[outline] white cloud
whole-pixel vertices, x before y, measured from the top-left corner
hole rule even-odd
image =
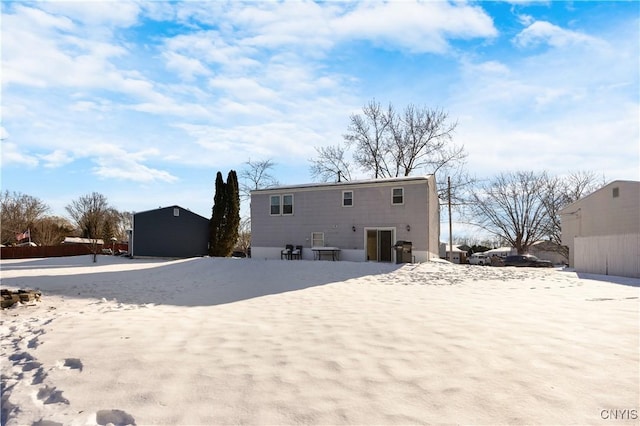
[[[547,44],[553,47],[560,48],[578,45],[604,46],[605,44],[602,40],[577,31],[567,30],[545,21],[537,21],[532,23],[518,34],[513,40],[515,44],[521,47],[527,47],[536,46],[542,44]]]
[[[44,167],[49,168],[58,168],[70,163],[74,160],[74,157],[64,150],[57,149],[52,152],[48,154],[42,154],[37,156],[44,161]]]
[[[1,162],[3,167],[17,165],[19,166],[36,167],[39,163],[37,158],[27,152],[22,151],[19,146],[13,143],[3,140],[1,143]]]
[[[119,159],[117,162],[112,159],[105,159],[99,158],[94,161],[98,164],[93,170],[94,174],[101,178],[120,181],[130,181],[142,183],[159,182],[164,182],[171,183],[177,181],[177,177],[166,171],[156,169],[149,167],[127,158]]]
[[[394,46],[414,52],[427,52],[444,53],[448,47],[448,38],[491,38],[497,35],[492,18],[480,8],[460,3],[456,4],[445,2],[362,2],[354,9],[338,19],[332,25],[343,38],[349,38],[370,40],[387,47]]]
[[[163,55],[166,61],[166,65],[168,69],[180,75],[183,80],[192,81],[199,75],[206,76],[212,73],[204,66],[200,60],[173,52],[168,51],[163,53]]]
[[[62,15],[82,24],[83,25],[94,27],[127,27],[132,25],[137,22],[138,16],[141,10],[137,2],[129,1],[122,1],[117,3],[101,0],[82,0],[84,1],[44,2],[40,3],[39,7],[54,15]]]
[[[242,77],[230,78],[232,77],[218,77],[209,80],[208,85],[215,89],[221,89],[226,92],[230,92],[234,94],[235,98],[241,101],[248,100],[252,100],[273,101],[277,98],[277,94],[271,89],[263,86],[255,80],[250,78]]]

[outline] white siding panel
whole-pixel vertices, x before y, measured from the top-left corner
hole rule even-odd
[[[640,234],[626,234],[620,235],[581,237],[575,238],[574,257],[576,271],[597,274],[640,278]]]

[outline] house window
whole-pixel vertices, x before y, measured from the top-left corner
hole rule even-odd
[[[353,206],[353,191],[343,191],[342,194],[342,206],[345,207],[349,207]]]
[[[288,194],[282,196],[283,215],[293,215],[293,196],[292,194]]]
[[[392,204],[395,205],[400,205],[404,204],[404,192],[403,188],[393,188],[392,191]]]
[[[270,214],[273,215],[280,215],[280,195],[270,196]]]
[[[174,217],[178,217],[179,215],[179,208],[174,208],[173,211],[173,215]]]
[[[312,247],[324,247],[324,233],[322,232],[313,232],[312,235]]]
[[[619,187],[615,187],[614,189],[613,187],[612,195],[613,193],[613,198],[618,198],[619,196]]]

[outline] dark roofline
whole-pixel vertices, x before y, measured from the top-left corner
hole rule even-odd
[[[172,206],[160,207],[155,209],[151,209],[139,212],[134,212],[133,214],[134,216],[138,214],[161,210],[177,208],[186,211],[195,215],[203,218],[207,220],[209,220],[209,218],[207,218],[196,213],[188,209],[178,205],[170,205]]]
[[[427,181],[434,175],[423,175],[421,176],[416,176],[400,177],[376,179],[353,181],[331,182],[326,182],[292,185],[288,185],[273,187],[259,189],[250,191],[252,193],[264,193],[268,192],[288,190],[322,188],[326,189],[330,188],[341,187],[365,185],[369,185],[378,183],[382,184],[397,183],[403,183],[413,181]]]

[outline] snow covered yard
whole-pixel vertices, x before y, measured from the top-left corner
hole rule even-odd
[[[2,260],[2,287],[42,289],[42,301],[34,306],[16,306],[2,312],[2,425],[75,425],[348,424],[423,424],[427,423],[520,424],[611,424],[610,414],[630,410],[616,422],[636,423],[631,410],[639,411],[639,280],[597,276],[581,277],[572,272],[545,269],[477,267],[434,262],[419,265],[205,258],[170,261],[100,257],[96,265],[85,256],[47,259]]]

